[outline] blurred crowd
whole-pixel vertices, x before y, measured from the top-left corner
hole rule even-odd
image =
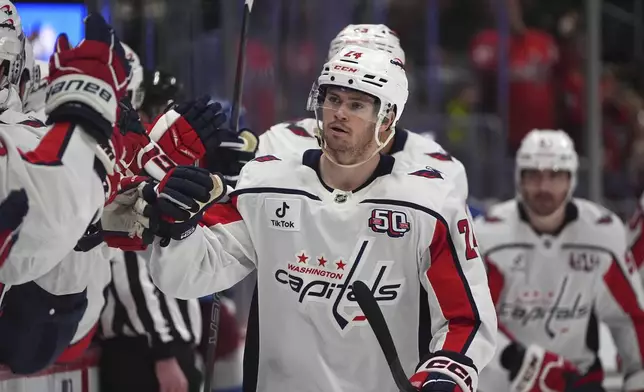
[[[250,27],[244,101],[252,128],[260,131],[279,121],[306,116],[305,104],[312,81],[326,56],[327,42],[339,28],[349,23],[385,23],[397,32],[408,57],[406,67],[410,80],[411,97],[401,125],[417,132],[430,134],[465,164],[469,175],[471,194],[478,200],[502,199],[513,195],[511,160],[521,138],[532,128],[561,128],[570,134],[583,157],[587,152],[585,100],[586,28],[582,0],[548,2],[529,0],[431,0],[279,1],[257,1]],[[644,22],[636,13],[636,2],[625,0],[604,1],[601,91],[604,181],[604,195],[623,216],[631,212],[633,196],[641,191],[643,136],[644,80],[641,75],[642,48],[635,33]],[[231,9],[225,2],[203,0],[199,8],[207,15],[212,37],[193,45],[207,45],[226,54],[223,62],[208,54],[199,55],[196,65],[177,64],[174,55],[164,59],[162,52],[177,53],[177,49],[163,48],[157,39],[158,61],[167,63],[191,89],[230,95],[239,26],[220,17]],[[586,182],[583,174],[579,192],[585,197]],[[134,28],[134,36],[141,36],[140,29]],[[624,22],[622,13],[632,18]]]

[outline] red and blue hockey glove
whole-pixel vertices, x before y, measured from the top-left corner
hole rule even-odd
[[[503,352],[501,356],[501,365],[510,371],[510,378],[513,392],[549,392],[553,391],[562,392],[568,390],[580,376],[575,366],[560,355],[547,351],[541,347],[533,344],[525,348],[515,342],[509,345]]]
[[[205,160],[201,166],[206,168],[211,172],[216,173],[220,173],[228,185],[235,186],[242,168],[247,163],[255,158],[256,152],[259,144],[257,136],[251,131],[247,129],[243,129],[238,133],[228,130],[221,130],[218,134],[220,144],[213,150],[207,150]]]
[[[85,38],[76,48],[71,48],[67,36],[62,33],[58,38],[54,53],[50,59],[50,85],[47,92],[46,109],[50,122],[69,122],[82,125],[83,129],[100,143],[107,143],[112,137],[113,125],[116,120],[117,103],[125,93],[130,73],[130,68],[122,46],[114,31],[99,14],[90,14],[85,20]]]
[[[166,244],[169,239],[181,240],[193,233],[206,209],[226,195],[227,189],[221,176],[213,174],[202,168],[191,166],[179,166],[170,171],[162,181],[157,184],[149,183],[143,188],[143,198],[153,208],[146,208],[145,216],[149,218],[151,222],[150,227],[155,235],[166,239]]]
[[[220,129],[226,121],[226,116],[219,103],[210,103],[210,97],[206,95],[196,100],[173,106],[163,114],[157,118],[149,134],[150,138],[159,145],[172,161],[179,165],[191,165],[202,159],[206,152],[217,148],[221,142]]]
[[[429,359],[422,361],[415,373],[410,379],[411,384],[421,392],[475,392],[478,384],[478,372],[471,359],[463,355],[454,352],[446,351],[438,351],[429,355]]]

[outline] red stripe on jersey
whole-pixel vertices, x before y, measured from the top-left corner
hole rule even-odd
[[[504,286],[504,277],[503,275],[493,262],[491,262],[489,258],[485,258],[485,262],[487,269],[488,283],[491,294],[492,299],[495,306],[497,304]]]
[[[611,294],[624,312],[629,315],[634,328],[640,353],[640,358],[644,361],[644,310],[641,309],[634,291],[631,284],[623,271],[615,260],[613,260],[610,267],[603,277],[605,283]]]
[[[638,237],[632,246],[631,251],[634,258],[635,264],[639,270],[644,262],[644,227],[642,227],[643,223],[643,213],[639,207],[631,219],[629,223],[629,229],[633,231],[639,228],[640,232]]]
[[[487,272],[488,284],[493,302],[496,307],[504,286],[504,282],[505,278],[499,268],[486,256],[485,261]],[[516,342],[516,339],[512,333],[501,323],[501,320],[498,320],[498,330],[511,340]]]
[[[479,323],[476,316],[475,306],[470,300],[468,294],[468,282],[459,274],[458,258],[453,254],[451,249],[448,229],[441,221],[437,219],[433,238],[430,245],[431,263],[426,275],[436,295],[441,311],[448,322],[448,331],[442,349],[462,353],[471,342],[471,336],[475,331]]]
[[[237,196],[233,196],[229,203],[215,204],[206,211],[200,223],[201,225],[210,227],[219,224],[226,224],[241,221],[242,218],[237,209]]]
[[[76,126],[70,123],[59,123],[61,124],[56,124],[48,131],[34,150],[24,153],[22,153],[23,159],[33,164],[42,165],[60,165],[62,158]]]

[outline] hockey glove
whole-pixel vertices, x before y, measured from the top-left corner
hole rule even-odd
[[[157,118],[150,132],[150,138],[159,145],[172,161],[179,165],[191,165],[203,158],[207,151],[213,150],[218,147],[221,141],[219,128],[226,122],[226,117],[219,103],[210,103],[210,97],[206,95],[196,100],[174,106]]]
[[[124,178],[119,184],[119,191],[113,202],[105,207],[99,225],[100,233],[103,241],[110,247],[133,251],[146,249],[147,245],[151,244],[155,235],[149,229],[151,224],[150,219],[154,219],[154,214],[147,214],[152,217],[144,216],[146,208],[150,208],[141,196],[145,186],[153,181],[148,177],[136,176]]]
[[[429,359],[423,360],[410,380],[413,386],[421,392],[472,392],[476,391],[478,380],[478,372],[471,359],[463,355],[453,352],[441,350],[429,355]]]
[[[227,184],[234,187],[238,179],[239,174],[243,166],[254,158],[258,147],[258,138],[253,132],[247,129],[244,129],[238,133],[227,130],[223,130],[218,133],[219,138],[221,142],[217,149],[206,151],[205,163],[201,166],[206,168],[211,172],[221,173]]]
[[[155,235],[164,238],[166,244],[171,239],[180,240],[189,236],[195,229],[207,208],[224,197],[227,189],[220,175],[210,173],[205,169],[189,166],[180,166],[171,170],[159,184],[148,183],[143,190],[143,198],[154,208],[147,208],[145,214],[151,220],[150,227]]]
[[[177,165],[161,150],[159,146],[150,139],[136,111],[132,106],[128,97],[124,97],[119,103],[119,113],[117,126],[123,135],[124,152],[120,160],[126,176],[145,174],[149,175],[159,181],[164,178],[168,171]]]
[[[124,50],[114,31],[99,14],[90,14],[85,20],[85,38],[76,48],[71,48],[67,37],[64,33],[58,37],[54,53],[50,59],[50,85],[47,91],[46,104],[46,112],[49,116],[49,122],[69,122],[82,125],[84,131],[91,135],[100,143],[107,143],[111,138],[116,116],[117,103],[125,93],[130,73],[130,67],[125,58]]]
[[[543,348],[533,344],[525,348],[514,342],[507,347],[503,352],[501,356],[501,365],[510,371],[511,388],[513,392],[550,392],[554,391],[561,392],[568,390],[580,376],[574,365],[559,355],[545,350]]]

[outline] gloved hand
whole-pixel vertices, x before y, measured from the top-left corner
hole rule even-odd
[[[147,208],[151,208],[142,198],[143,190],[147,185],[154,182],[152,178],[140,176],[123,178],[119,185],[119,192],[112,202],[104,208],[100,223],[100,230],[103,241],[110,247],[133,251],[144,250],[154,239],[154,234],[149,228],[157,225],[150,219],[155,219],[155,214],[146,213],[149,217],[145,216]]]
[[[226,122],[226,117],[219,103],[210,103],[210,97],[206,95],[194,100],[178,105],[173,105],[163,114],[156,119],[149,134],[152,141],[156,142],[172,161],[179,165],[191,165],[202,158],[207,151],[215,149],[221,142],[220,134],[222,125]]]
[[[122,164],[124,175],[129,176],[144,174],[150,176],[159,181],[164,178],[168,171],[177,165],[161,150],[159,146],[150,139],[144,126],[141,122],[138,114],[132,106],[128,97],[126,95],[119,103],[119,113],[117,126],[121,133],[126,132],[123,136],[123,149],[124,153],[120,160]]]
[[[478,384],[478,373],[471,359],[461,354],[453,352],[441,350],[429,355],[427,360],[422,360],[415,373],[410,379],[411,384],[421,392],[475,392]]]
[[[120,42],[113,30],[99,14],[89,14],[85,20],[85,38],[76,48],[71,48],[67,37],[64,33],[58,37],[54,53],[50,59],[50,85],[47,91],[46,110],[50,122],[68,122],[81,125],[84,131],[91,135],[100,143],[106,143],[112,138],[112,125],[116,120],[117,101],[125,94],[131,69],[125,58],[125,54]]]
[[[238,133],[228,130],[223,130],[218,133],[219,138],[221,142],[214,150],[207,150],[205,160],[201,165],[203,167],[214,173],[220,173],[228,185],[235,186],[242,168],[245,164],[254,159],[257,151],[259,142],[257,136],[251,131],[247,129],[243,129]]]
[[[219,175],[209,173],[206,169],[190,166],[179,166],[170,171],[162,181],[157,184],[148,182],[143,189],[143,199],[154,208],[146,208],[144,215],[150,219],[150,228],[155,235],[166,239],[166,245],[169,239],[181,240],[193,233],[206,209],[226,195],[227,188]]]
[[[568,390],[572,385],[580,376],[576,368],[573,364],[557,354],[548,351],[536,345],[530,345],[526,348],[515,342],[508,346],[501,355],[501,364],[510,371],[511,387],[513,392],[545,392],[558,391],[562,392]]]
[[[133,251],[144,250],[154,239],[154,234],[149,230],[150,218],[144,216],[145,209],[149,207],[142,197],[142,190],[147,183],[155,182],[151,178],[143,176],[122,177],[115,176],[111,178],[121,178],[114,185],[114,194],[111,200],[104,208],[99,221],[89,227],[84,235],[77,243],[75,250],[87,252],[104,242],[110,247],[116,248],[126,251]]]

